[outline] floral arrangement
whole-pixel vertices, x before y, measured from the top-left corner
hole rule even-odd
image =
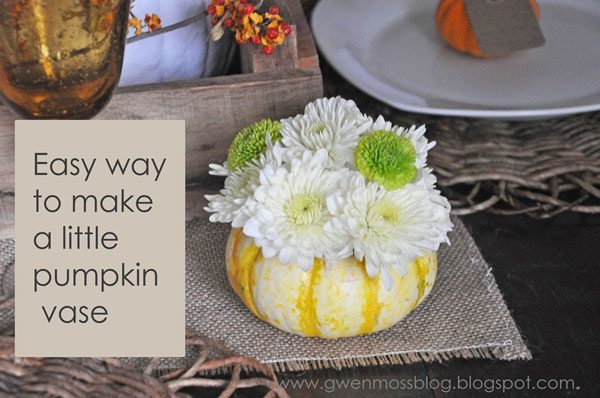
[[[219,40],[228,28],[235,36],[236,42],[240,45],[251,43],[262,46],[263,53],[267,55],[273,54],[277,46],[281,45],[292,32],[292,27],[284,21],[280,14],[280,9],[276,6],[270,6],[266,12],[260,12],[263,1],[261,0],[255,5],[249,0],[211,0],[206,10],[206,14],[210,16],[213,27],[209,37],[212,40]],[[137,17],[131,9],[129,21],[129,27],[134,29],[136,37],[155,32],[163,28],[161,18],[156,14],[145,14],[143,19]],[[185,21],[166,27],[169,30],[197,21],[197,17],[192,17]],[[100,0],[88,0],[92,1],[102,1]]]
[[[375,120],[361,113],[354,102],[337,97],[319,99],[307,105],[304,113],[282,121],[262,120],[250,125],[238,133],[229,148],[227,160],[223,165],[210,164],[211,174],[227,177],[219,194],[206,196],[209,202],[205,210],[211,213],[210,221],[228,223],[253,239],[265,258],[277,257],[282,264],[295,264],[304,270],[310,270],[316,259],[336,260],[354,256],[364,263],[369,277],[381,276],[384,285],[389,289],[393,283],[390,271],[394,269],[403,275],[406,264],[429,252],[436,251],[441,243],[448,242],[447,235],[453,226],[449,217],[450,205],[435,187],[436,179],[426,164],[428,151],[436,144],[425,139],[425,127],[404,129],[386,121],[380,116]]]

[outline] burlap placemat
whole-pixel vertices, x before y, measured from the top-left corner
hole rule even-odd
[[[453,246],[443,246],[439,253],[439,272],[435,286],[429,297],[417,310],[391,329],[367,336],[334,340],[301,337],[280,331],[259,320],[250,313],[230,288],[225,271],[224,256],[229,229],[228,225],[215,225],[203,220],[190,221],[187,225],[187,293],[186,308],[188,329],[197,334],[221,340],[236,353],[258,359],[281,371],[333,367],[337,368],[383,364],[396,364],[447,359],[455,357],[468,358],[530,359],[531,355],[524,343],[502,297],[489,268],[461,221],[454,218],[455,228],[450,237]],[[12,272],[10,268],[14,257],[14,241],[0,242],[0,275],[4,294],[11,294]],[[0,314],[0,325],[2,330],[12,329],[13,313],[5,311]],[[166,368],[182,366],[182,359],[165,358],[161,365]],[[128,359],[131,364],[142,366],[148,361],[142,359]]]

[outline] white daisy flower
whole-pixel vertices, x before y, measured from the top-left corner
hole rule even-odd
[[[231,174],[231,172],[227,161],[225,161],[222,165],[213,163],[209,164],[209,174],[211,175],[227,177]]]
[[[290,158],[300,158],[305,151],[315,152],[321,149],[326,149],[329,158],[328,167],[337,168],[353,163],[353,151],[361,134],[368,130],[372,123],[372,119],[361,113],[354,101],[344,99],[340,97],[319,99],[307,105],[303,114],[281,121],[282,125],[281,133],[283,145],[289,149]]]
[[[384,130],[385,131],[391,131],[402,137],[409,139],[415,149],[416,153],[415,167],[418,169],[425,167],[427,159],[427,152],[435,146],[436,142],[434,141],[429,142],[425,136],[426,129],[425,125],[419,126],[421,127],[412,126],[408,129],[393,125],[392,123],[387,121],[381,116],[379,116],[366,133]]]
[[[209,219],[212,222],[231,223],[234,228],[242,228],[250,216],[250,200],[260,184],[259,176],[262,169],[268,166],[277,168],[282,164],[284,151],[279,143],[272,145],[267,135],[267,149],[265,153],[261,155],[258,160],[252,160],[242,167],[230,172],[225,179],[224,188],[217,195],[206,195],[205,197],[209,202],[208,206],[203,209],[206,211],[212,213]]]
[[[423,168],[418,170],[415,180],[410,183],[416,185],[420,188],[438,192],[435,185],[437,181],[437,177],[433,173],[432,169],[428,167]]]
[[[419,184],[412,183],[405,185],[401,190],[388,191],[376,183],[367,183],[362,175],[355,173],[344,192],[340,192],[328,199],[327,206],[333,217],[325,227],[326,232],[345,231],[349,244],[339,255],[350,255],[352,251],[357,258],[365,261],[367,273],[371,278],[380,274],[386,287],[391,288],[393,282],[390,272],[391,268],[404,273],[406,264],[429,252],[436,251],[442,242],[447,242],[447,233],[453,228],[449,216],[450,207],[446,199],[441,196],[438,191],[425,189]]]
[[[244,233],[254,239],[257,246],[261,247],[263,255],[267,258],[276,257],[284,264],[296,263],[304,270],[309,270],[313,265],[315,258],[331,258],[344,245],[344,231],[324,232],[324,226],[331,218],[326,205],[327,198],[339,189],[341,173],[326,170],[328,158],[325,148],[313,153],[306,151],[300,159],[295,159],[286,167],[265,167],[260,173],[260,185],[255,192],[251,208],[253,215],[244,226]]]

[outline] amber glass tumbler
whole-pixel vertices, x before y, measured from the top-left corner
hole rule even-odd
[[[130,0],[0,0],[0,95],[6,104],[23,117],[42,119],[78,119],[91,118],[101,110],[110,98],[118,82],[122,64],[129,12]]]

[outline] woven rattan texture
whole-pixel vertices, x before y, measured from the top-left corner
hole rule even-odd
[[[584,213],[600,213],[600,112],[582,114],[554,119],[523,121],[484,120],[423,115],[398,111],[366,95],[324,65],[324,73],[331,77],[325,81],[325,91],[328,96],[340,95],[355,100],[361,110],[374,117],[380,115],[400,126],[427,125],[427,139],[437,141],[437,145],[430,152],[428,161],[438,178],[438,183],[442,191],[451,201],[454,215],[463,215],[484,211],[505,215],[525,214],[538,218],[547,218],[564,211]]]

